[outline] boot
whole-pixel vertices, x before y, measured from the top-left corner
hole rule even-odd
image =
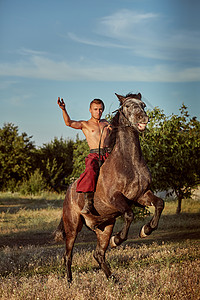
[[[88,193],[84,193],[85,201],[85,203],[83,209],[81,211],[82,214],[87,214],[91,213],[91,212],[93,209],[94,208],[93,205],[94,192],[90,192]]]

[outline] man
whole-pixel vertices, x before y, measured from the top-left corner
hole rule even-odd
[[[90,213],[93,208],[93,199],[99,172],[99,159],[103,163],[109,154],[109,150],[108,146],[109,141],[109,137],[111,129],[111,125],[105,119],[101,119],[101,117],[105,107],[103,101],[100,99],[94,99],[90,104],[89,110],[92,117],[87,121],[79,121],[71,120],[67,112],[65,104],[63,100],[58,97],[57,103],[62,110],[63,116],[66,126],[76,129],[82,130],[82,131],[86,138],[90,151],[89,155],[85,158],[86,169],[81,175],[77,183],[77,187],[76,191],[81,192],[85,194],[85,204],[81,212],[81,213],[86,214]],[[99,155],[99,147],[100,149],[100,158]]]

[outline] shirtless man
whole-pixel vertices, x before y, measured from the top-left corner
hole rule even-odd
[[[77,187],[76,191],[84,193],[85,197],[85,204],[81,212],[81,213],[86,214],[91,212],[93,208],[93,201],[95,189],[99,171],[99,144],[101,139],[100,150],[100,159],[102,164],[109,155],[109,150],[108,146],[109,141],[109,137],[111,129],[109,122],[104,119],[100,119],[104,110],[104,102],[100,99],[94,99],[90,104],[90,110],[91,118],[87,121],[79,121],[71,120],[66,110],[65,102],[59,97],[57,103],[62,110],[63,116],[66,126],[76,129],[81,129],[86,138],[90,151],[89,155],[85,158],[86,169],[81,175],[77,183]]]

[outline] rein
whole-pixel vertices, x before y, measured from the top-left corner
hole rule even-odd
[[[100,168],[102,164],[101,157],[101,143],[102,137],[104,130],[108,125],[107,124],[105,125],[104,126],[102,130],[99,142],[99,146],[98,151],[99,149],[98,153],[99,151],[98,155],[99,153],[98,163],[99,161],[99,166]]]

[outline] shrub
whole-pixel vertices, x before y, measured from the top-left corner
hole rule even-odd
[[[18,190],[21,194],[25,195],[30,194],[34,195],[39,194],[46,189],[47,189],[47,185],[44,178],[43,179],[43,174],[41,173],[39,169],[36,169],[34,173],[30,175],[29,179],[28,180],[24,180],[20,186],[19,186]]]

